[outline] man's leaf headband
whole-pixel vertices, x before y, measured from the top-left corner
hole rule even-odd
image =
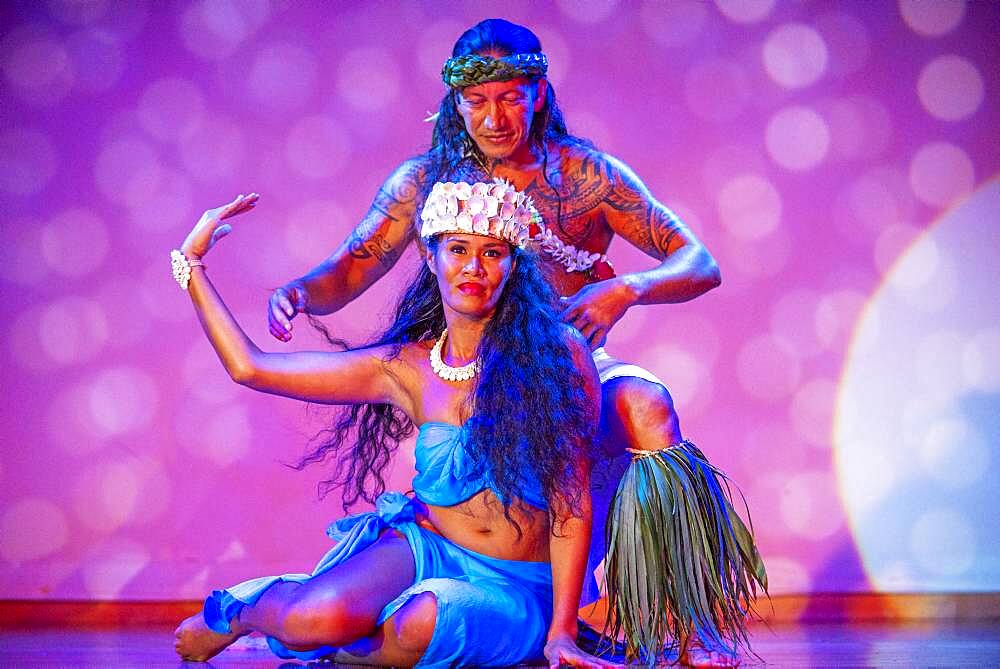
[[[545,76],[547,71],[547,57],[541,53],[521,53],[497,58],[475,54],[464,55],[448,59],[442,69],[442,78],[447,87],[460,88],[495,81],[504,81],[520,77],[533,78]]]

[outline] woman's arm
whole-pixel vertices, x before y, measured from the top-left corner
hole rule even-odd
[[[241,384],[260,391],[308,401],[336,404],[373,403],[399,403],[403,395],[394,376],[386,372],[383,360],[384,351],[378,348],[341,352],[266,353],[260,350],[242,330],[210,281],[203,266],[192,266],[188,290],[200,322],[209,340],[231,378]],[[205,212],[182,246],[181,251],[190,261],[202,258],[215,243],[231,231],[231,225],[222,221],[250,210],[256,205],[258,195],[240,196],[229,204]]]
[[[578,480],[581,486],[578,513],[571,513],[557,504],[553,505],[554,531],[550,533],[549,544],[553,583],[553,619],[549,630],[545,653],[551,667],[558,667],[561,663],[573,666],[594,667],[616,666],[584,653],[576,646],[579,602],[588,559],[592,525],[592,512],[589,482],[590,474],[589,452],[592,438],[600,419],[601,395],[600,381],[587,344],[576,329],[567,328],[573,354],[588,401],[591,424],[596,428],[589,434],[580,436],[581,456],[578,461]]]

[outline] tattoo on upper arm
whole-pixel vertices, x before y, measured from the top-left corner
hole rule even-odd
[[[349,254],[356,259],[369,259],[374,257],[378,262],[391,267],[398,259],[405,244],[411,239],[414,214],[425,173],[424,167],[414,161],[406,165],[395,173],[377,193],[367,214],[348,239]]]
[[[664,258],[672,252],[671,244],[683,229],[683,225],[679,218],[665,206],[657,202],[635,176],[626,171],[615,169],[612,176],[612,187],[605,200],[610,207],[622,215],[614,217],[613,227],[617,233],[653,257]]]

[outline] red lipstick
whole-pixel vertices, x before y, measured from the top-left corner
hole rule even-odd
[[[482,296],[485,292],[483,286],[479,284],[470,282],[465,282],[458,286],[459,291],[464,294],[476,296]]]

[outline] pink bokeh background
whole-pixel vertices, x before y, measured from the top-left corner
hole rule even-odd
[[[348,234],[393,166],[428,147],[431,127],[422,120],[445,92],[437,73],[460,32],[482,18],[499,15],[530,26],[540,35],[569,128],[627,162],[701,237],[722,266],[723,287],[688,304],[633,308],[611,334],[608,352],[647,367],[668,382],[687,434],[744,489],[775,592],[1000,589],[997,513],[943,509],[957,498],[986,499],[990,479],[964,472],[931,485],[927,512],[913,519],[895,506],[855,504],[866,484],[837,463],[836,423],[859,321],[915,244],[966,202],[978,201],[979,219],[996,222],[1000,201],[988,182],[998,171],[998,3],[943,0],[884,2],[676,1],[381,3],[208,0],[158,3],[5,2],[0,10],[0,159],[3,418],[0,458],[0,598],[197,599],[214,587],[265,573],[307,570],[329,545],[323,529],[342,513],[338,499],[315,496],[321,469],[287,469],[330,415],[328,409],[250,392],[231,383],[202,337],[185,295],[170,278],[168,251],[178,245],[202,210],[254,189],[262,202],[207,259],[211,276],[252,338],[267,350],[288,350],[266,334],[265,305],[270,289],[314,266]],[[948,318],[991,315],[958,338],[973,360],[951,396],[978,392],[988,410],[962,424],[981,436],[981,470],[1000,454],[995,435],[1000,348],[993,282],[969,284],[980,304]],[[361,299],[324,322],[337,334],[358,342],[373,330],[414,267],[412,254]],[[996,232],[972,238],[961,220],[948,229],[995,261],[961,268],[978,276],[995,276]],[[933,295],[933,271],[949,247],[939,240],[933,266],[913,260],[900,290]],[[954,554],[928,559],[939,522],[952,527],[963,522]],[[620,272],[649,267],[653,261],[618,240],[610,253]],[[895,427],[870,424],[874,453],[896,448]],[[920,441],[913,458],[946,469],[952,460]],[[291,348],[316,348],[320,339],[300,320]],[[413,459],[401,453],[392,479],[407,490]],[[921,335],[904,320],[889,343]],[[903,487],[882,491],[879,500],[899,499]]]

